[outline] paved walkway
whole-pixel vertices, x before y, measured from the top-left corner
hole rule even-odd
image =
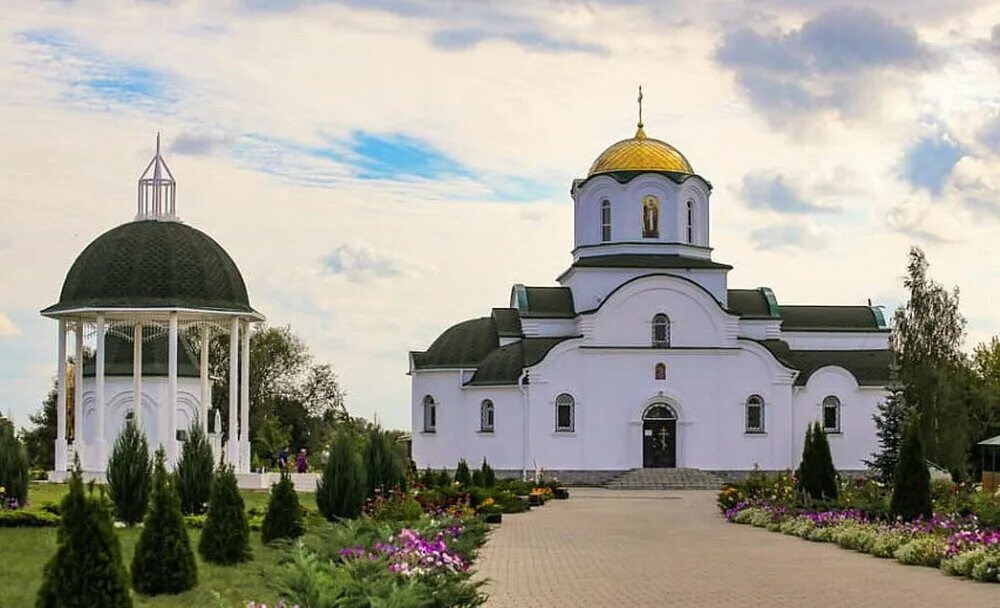
[[[490,607],[668,607],[867,608],[954,608],[1000,607],[1000,586],[949,577],[934,569],[910,566],[849,551],[828,543],[815,543],[752,527],[725,523],[714,506],[714,492],[700,491],[676,492],[615,491],[594,489],[571,489],[571,500],[551,502],[528,513],[506,516],[481,552],[477,570],[489,580]]]

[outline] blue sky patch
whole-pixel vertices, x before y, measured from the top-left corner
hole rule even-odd
[[[415,138],[399,134],[378,134],[361,131],[352,132],[348,145],[354,166],[358,169],[358,177],[365,179],[397,179],[411,177],[434,179],[444,176],[461,176],[469,173],[459,162],[427,143]]]
[[[937,135],[922,138],[907,151],[903,159],[902,175],[914,188],[927,190],[933,194],[940,194],[945,183],[953,171],[955,166],[965,153],[961,145],[945,136]]]

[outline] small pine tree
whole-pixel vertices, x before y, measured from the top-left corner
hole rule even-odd
[[[393,440],[392,436],[375,424],[368,432],[364,447],[364,460],[367,483],[367,488],[366,492],[368,497],[374,496],[378,490],[385,490],[395,487],[405,488],[406,479],[406,465]]]
[[[872,459],[863,462],[875,473],[878,480],[886,484],[891,484],[894,478],[895,469],[898,462],[900,446],[907,415],[904,390],[900,385],[891,388],[889,394],[884,401],[878,404],[877,411],[872,417],[876,426],[876,435],[879,446],[878,451],[872,454]]]
[[[29,465],[26,450],[15,434],[13,424],[0,416],[0,487],[5,488],[4,495],[7,500],[15,500],[19,506],[23,506],[27,501],[29,484]],[[7,506],[0,504],[0,510]]]
[[[295,488],[289,473],[283,469],[279,481],[272,485],[267,511],[264,518],[261,530],[261,538],[265,544],[277,539],[292,539],[300,537],[304,532],[303,515]]]
[[[462,459],[458,463],[455,475],[455,480],[459,485],[461,487],[468,487],[472,485],[472,478],[470,470],[464,458]]]
[[[129,594],[128,579],[122,560],[119,542],[114,532],[110,508],[103,494],[96,495],[92,484],[88,494],[84,491],[81,468],[77,457],[70,479],[68,493],[61,502],[61,521],[57,536],[58,545],[55,553],[45,566],[43,582],[36,603],[37,608],[90,608],[98,606],[112,608],[131,608],[133,604]]]
[[[827,435],[822,428],[819,422],[815,422],[814,434],[814,446],[816,462],[818,498],[829,501],[836,500],[838,493],[838,474],[834,465]]]
[[[451,486],[453,480],[451,476],[446,469],[442,469],[437,473],[436,480],[436,485],[439,487],[446,487]]]
[[[437,483],[437,478],[436,474],[432,471],[430,467],[427,467],[421,475],[420,479],[420,483],[426,488],[434,487]]]
[[[918,416],[911,416],[906,424],[900,448],[899,458],[895,471],[893,490],[890,508],[892,514],[907,521],[920,517],[930,517],[932,513],[932,505],[930,493],[930,476],[925,459],[923,445],[920,435]]]
[[[129,420],[116,439],[107,470],[108,491],[113,504],[116,518],[130,526],[141,522],[146,512],[149,496],[151,469],[148,446],[145,435],[133,420]]]
[[[483,480],[483,475],[481,469],[477,469],[472,472],[472,480],[471,485],[475,487],[485,487]]]
[[[495,472],[484,457],[481,467],[482,481],[484,487],[490,488],[495,486],[496,482],[496,477]]]
[[[812,489],[816,487],[816,476],[814,451],[814,440],[813,425],[809,424],[806,430],[801,461],[796,476],[797,489],[800,495],[804,497],[813,497]]]
[[[208,562],[225,565],[238,563],[251,559],[249,543],[249,528],[243,500],[238,490],[236,478],[232,467],[220,464],[213,479],[207,518],[199,543],[198,550],[203,559]]]
[[[181,454],[176,470],[176,485],[180,500],[182,512],[187,515],[204,513],[211,495],[211,482],[213,475],[213,455],[208,439],[199,422],[195,421],[189,430],[187,439],[184,443]]]
[[[145,595],[176,594],[193,588],[197,582],[197,567],[181,510],[179,496],[165,465],[165,453],[162,447],[156,451],[150,506],[135,551],[131,567],[132,584],[136,591]]]
[[[318,509],[328,521],[357,517],[360,513],[367,495],[366,473],[356,437],[348,429],[341,429],[335,436],[329,457],[317,486],[316,498]]]

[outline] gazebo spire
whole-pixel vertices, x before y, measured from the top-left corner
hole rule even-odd
[[[160,132],[156,137],[156,149],[154,157],[149,163],[138,181],[138,187],[137,220],[146,220],[150,219],[163,220],[176,219],[176,182],[160,152]]]

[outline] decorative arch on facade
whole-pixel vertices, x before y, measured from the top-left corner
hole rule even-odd
[[[649,404],[645,408],[642,415],[642,420],[677,420],[678,417],[672,406],[667,401],[660,401]]]
[[[651,344],[653,348],[666,348],[670,347],[670,321],[668,316],[664,313],[656,313],[652,319],[652,331]]]

